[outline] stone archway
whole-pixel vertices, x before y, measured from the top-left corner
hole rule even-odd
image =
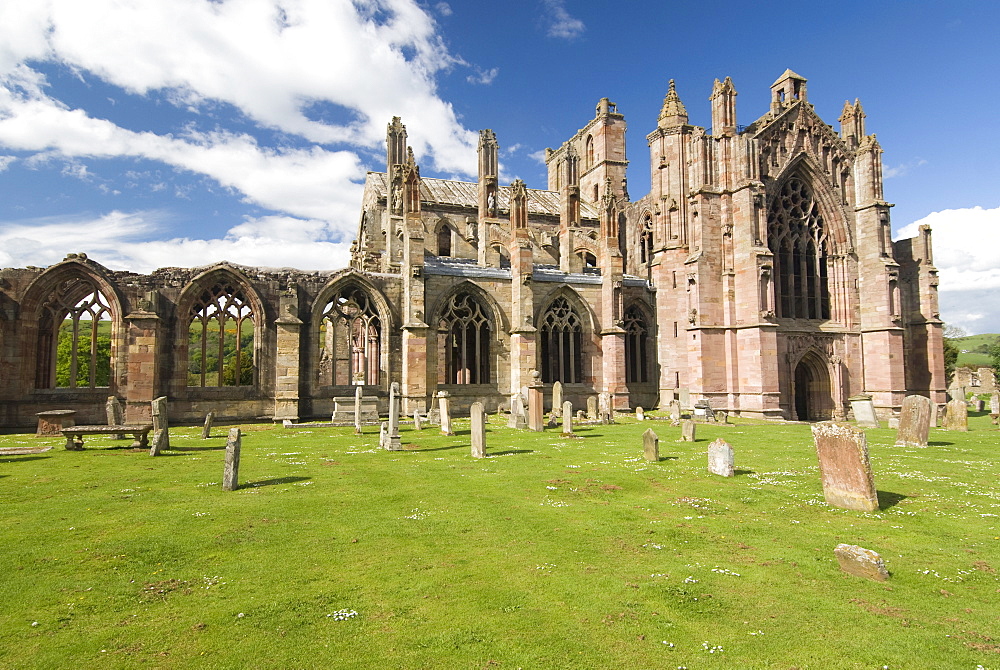
[[[832,385],[828,367],[815,352],[808,352],[799,362],[795,368],[793,380],[793,397],[795,413],[798,420],[805,421],[827,420],[832,418],[835,405],[832,393]]]

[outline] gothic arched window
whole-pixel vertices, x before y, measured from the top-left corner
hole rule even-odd
[[[366,385],[376,385],[380,383],[381,322],[374,304],[365,291],[354,285],[343,288],[327,303],[321,316],[320,337],[320,383],[326,385],[348,385],[360,382]]]
[[[440,330],[444,335],[443,348],[445,371],[445,384],[490,384],[490,321],[481,303],[468,293],[458,293],[450,299],[441,316],[440,323]]]
[[[438,256],[451,256],[452,252],[452,237],[451,228],[446,225],[442,225],[438,231],[437,238]]]
[[[649,381],[649,354],[648,350],[649,328],[642,310],[633,305],[626,310],[624,315],[625,343],[626,383],[645,383]]]
[[[594,164],[594,143],[593,136],[588,135],[585,144],[585,152],[586,160],[585,169],[590,169]]]
[[[830,298],[828,280],[827,247],[828,243],[823,220],[813,193],[806,183],[798,177],[790,177],[768,208],[769,247],[774,255],[776,280],[775,292],[776,296],[777,316],[785,318],[812,319],[830,319]]]
[[[39,321],[36,368],[36,388],[97,388],[110,386],[111,372],[111,313],[107,299],[90,279],[72,278],[61,283],[42,306]]]
[[[241,288],[231,283],[217,283],[202,292],[191,308],[188,332],[188,386],[203,387],[252,386],[255,382],[255,360],[254,351],[255,333],[253,312]]]
[[[558,381],[565,383],[581,383],[583,376],[582,354],[583,334],[582,321],[565,298],[559,297],[552,302],[542,316],[540,322],[540,338],[541,342],[540,353],[542,381],[549,384]]]

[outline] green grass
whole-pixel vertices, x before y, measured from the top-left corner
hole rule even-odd
[[[54,450],[34,456],[0,456],[0,667],[21,668],[785,668],[1000,668],[1000,499],[994,462],[999,435],[984,414],[973,413],[969,434],[932,430],[929,448],[898,449],[888,428],[867,431],[882,509],[874,514],[843,511],[824,504],[808,425],[743,424],[730,428],[700,425],[696,443],[678,443],[679,431],[663,421],[580,427],[581,440],[509,430],[493,418],[486,460],[469,457],[467,420],[456,421],[456,437],[403,429],[404,452],[379,451],[375,428],[356,438],[351,429],[245,426],[239,491],[221,491],[225,429],[203,442],[199,428],[171,429],[172,451],[155,459],[107,438],[89,438],[86,452],[65,452],[61,440],[21,435],[0,436],[0,446],[56,444]],[[832,551],[841,541],[880,551],[893,577],[884,584],[841,573]],[[706,473],[706,446],[719,436],[735,446],[738,474],[729,480]],[[660,463],[642,461],[640,433],[651,426],[660,436]],[[330,615],[343,610],[358,613],[344,621]]]

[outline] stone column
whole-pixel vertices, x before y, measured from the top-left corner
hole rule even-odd
[[[537,432],[542,432],[544,429],[543,412],[543,394],[541,384],[529,386],[528,393],[528,429]]]
[[[362,407],[363,389],[361,385],[357,385],[355,393],[354,422],[355,422],[355,434],[362,434]],[[391,399],[390,401],[390,408],[391,406]]]
[[[297,316],[298,310],[298,290],[294,284],[290,284],[281,294],[279,300],[279,309],[280,315],[275,321],[277,331],[275,367],[275,394],[274,421],[290,420],[294,422],[299,420],[299,395],[301,348],[301,330],[303,323]]]
[[[401,398],[400,393],[400,388],[398,382],[393,382],[390,387],[389,413],[388,432],[387,438],[389,450],[401,450],[401,440],[399,432],[399,422]]]
[[[138,303],[137,308],[124,317],[125,327],[125,346],[127,354],[127,377],[122,389],[125,400],[125,422],[129,424],[140,424],[149,423],[151,416],[151,403],[160,390],[159,337],[162,324],[156,312],[156,305],[159,295],[156,291],[150,291]]]

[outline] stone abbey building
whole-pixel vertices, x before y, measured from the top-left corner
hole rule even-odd
[[[606,391],[617,409],[660,406],[679,393],[739,416],[805,419],[843,418],[851,395],[870,394],[881,415],[897,411],[908,392],[943,403],[945,384],[935,268],[929,228],[913,239],[891,241],[888,203],[883,200],[881,147],[866,131],[862,105],[845,103],[837,131],[818,117],[807,97],[806,80],[788,70],[771,86],[771,107],[749,125],[738,125],[734,84],[716,81],[710,97],[712,128],[693,127],[671,81],[659,117],[647,136],[653,178],[649,194],[632,201],[626,185],[625,118],[607,98],[598,103],[594,117],[546,157],[549,181],[545,190],[498,182],[498,142],[491,130],[481,131],[477,182],[422,178],[398,117],[388,126],[386,171],[368,173],[350,268],[315,272],[244,267],[226,263],[195,269],[165,268],[146,275],[109,270],[78,253],[51,267],[0,270],[0,425],[33,426],[36,411],[76,408],[78,423],[104,423],[105,399],[114,394],[124,402],[128,421],[147,420],[152,398],[168,396],[172,421],[197,421],[212,409],[221,419],[304,419],[329,416],[335,397],[352,396],[354,384],[384,399],[392,382],[400,382],[406,413],[428,409],[435,393],[448,390],[459,411],[477,400],[494,409],[529,384],[563,382],[566,397],[579,408],[588,396]]]

